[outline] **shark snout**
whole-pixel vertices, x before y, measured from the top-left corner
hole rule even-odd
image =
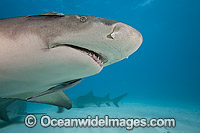
[[[121,52],[121,57],[117,60],[119,60],[123,59],[127,57],[133,53],[139,48],[142,43],[143,39],[141,33],[134,28],[126,24],[119,22],[115,24],[114,23],[113,29],[111,33],[107,35],[107,38],[112,39],[114,41],[113,46]]]
[[[122,26],[118,24],[114,26],[112,32],[106,36],[108,37],[106,38],[115,39],[118,37],[115,35],[120,34],[120,32],[119,34],[120,30],[122,27]]]

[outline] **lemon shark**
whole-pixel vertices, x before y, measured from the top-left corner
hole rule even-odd
[[[108,94],[104,97],[100,97],[96,96],[93,95],[93,91],[91,91],[85,95],[81,96],[71,100],[72,102],[72,108],[82,108],[89,107],[94,105],[100,107],[102,103],[103,104],[106,104],[107,106],[111,106],[110,103],[112,103],[117,107],[119,107],[118,102],[124,98],[128,93],[123,94],[117,97],[112,99],[108,96],[110,96],[110,94]],[[57,113],[62,113],[64,110],[64,108],[60,107],[58,107]]]
[[[101,104],[105,104],[109,106],[110,106],[110,102],[112,102],[115,106],[119,107],[118,102],[126,96],[127,96],[128,93],[126,93],[113,99],[110,99],[110,94],[108,94],[104,97],[100,97],[96,96],[93,95],[93,91],[90,91],[90,92],[83,96],[81,96],[71,100],[73,104],[72,105],[73,108],[82,108],[90,106],[95,105],[99,107],[100,107]]]
[[[45,14],[19,17],[3,19],[0,20],[0,97],[7,99],[18,99],[33,102],[44,103],[63,107],[70,109],[72,106],[71,102],[67,96],[62,90],[68,89],[77,84],[82,80],[82,78],[97,74],[101,71],[103,67],[107,66],[126,58],[136,51],[140,46],[143,40],[141,33],[134,28],[124,23],[116,21],[98,17],[86,15],[65,15],[61,13],[50,12]]]

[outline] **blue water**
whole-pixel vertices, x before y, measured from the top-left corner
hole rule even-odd
[[[91,90],[93,90],[95,95],[103,96],[110,92],[112,98],[128,91],[128,96],[123,100],[129,102],[160,104],[167,104],[175,106],[182,105],[184,106],[193,105],[200,108],[200,35],[200,1],[198,0],[147,0],[128,0],[124,1],[120,0],[53,0],[0,0],[0,18],[4,18],[20,16],[25,16],[35,14],[40,14],[51,11],[64,13],[65,14],[75,14],[92,15],[105,18],[121,21],[132,26],[141,32],[144,40],[140,48],[132,55],[129,58],[104,68],[99,74],[86,78],[78,85],[66,91],[67,95],[72,98],[85,94]]]

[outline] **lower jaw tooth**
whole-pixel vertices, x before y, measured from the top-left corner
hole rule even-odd
[[[101,59],[93,54],[86,52],[82,52],[85,53],[91,57],[101,66],[103,65],[103,62],[100,60]]]

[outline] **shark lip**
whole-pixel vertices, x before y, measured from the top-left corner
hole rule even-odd
[[[61,46],[65,46],[70,47],[74,49],[78,50],[86,54],[92,58],[97,64],[99,64],[100,67],[102,67],[104,63],[108,62],[108,58],[104,55],[100,53],[95,52],[86,48],[81,47],[70,44],[58,44],[60,45],[53,46],[53,48],[56,47]]]

